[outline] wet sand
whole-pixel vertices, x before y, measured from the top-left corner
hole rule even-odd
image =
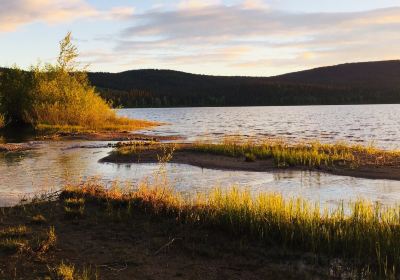
[[[59,133],[51,135],[41,136],[37,137],[38,140],[73,140],[96,141],[153,141],[157,142],[162,141],[168,141],[179,140],[183,137],[175,136],[159,136],[149,135],[137,133],[133,133],[126,131],[123,132],[109,132],[77,133]]]
[[[368,164],[352,168],[344,166],[322,166],[315,168],[300,166],[294,166],[282,168],[276,167],[272,158],[264,160],[247,161],[244,157],[237,158],[194,151],[190,148],[190,144],[184,144],[178,149],[174,151],[173,156],[169,162],[183,164],[187,164],[204,168],[222,170],[245,171],[255,171],[260,172],[286,169],[291,170],[307,170],[324,172],[337,175],[349,176],[370,179],[377,179],[400,180],[400,165],[374,165]],[[103,162],[118,163],[120,164],[129,163],[155,163],[159,162],[159,156],[162,156],[164,152],[160,147],[154,146],[150,146],[145,149],[141,149],[137,153],[124,155],[112,153],[99,161]]]
[[[0,144],[0,152],[17,152],[29,150],[34,148],[35,147],[34,143],[8,143],[4,144]]]

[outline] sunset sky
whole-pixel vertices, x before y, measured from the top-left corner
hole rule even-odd
[[[90,64],[90,70],[116,72],[133,69],[151,68],[170,69],[202,74],[268,76],[320,66],[359,61],[400,59],[400,0],[272,0],[268,1],[250,0],[232,0],[228,1],[208,0],[167,1],[145,0],[138,1],[128,0],[0,0],[0,66],[10,66],[15,63],[23,67],[42,61],[54,61],[58,48],[57,42],[71,30],[83,61]]]

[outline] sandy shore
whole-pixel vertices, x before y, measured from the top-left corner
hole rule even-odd
[[[149,135],[137,133],[133,133],[125,131],[126,132],[109,132],[77,133],[59,133],[51,135],[40,136],[36,139],[43,140],[76,140],[99,141],[157,141],[155,142],[162,141],[168,141],[179,140],[183,137],[175,136],[159,136]]]
[[[35,145],[32,143],[9,143],[5,144],[0,144],[0,152],[17,152],[29,150],[34,148]]]
[[[261,160],[257,160],[249,162],[242,158],[237,158],[213,154],[197,152],[190,149],[190,144],[180,145],[180,148],[174,151],[173,156],[170,162],[174,163],[187,164],[204,168],[223,170],[250,171],[256,171],[260,172],[267,171],[282,170],[282,168],[277,168],[272,159]],[[400,180],[400,166],[387,166],[381,165],[377,166],[371,165],[362,165],[355,168],[351,168],[343,166],[334,166],[332,167],[322,166],[318,168],[312,168],[301,166],[286,167],[283,169],[298,170],[308,170],[325,172],[336,175],[340,175],[372,179],[379,179]],[[113,153],[100,160],[101,162],[122,163],[154,163],[158,162],[158,155],[163,155],[163,150],[159,147],[155,146],[140,150],[141,151],[134,154],[124,155]]]

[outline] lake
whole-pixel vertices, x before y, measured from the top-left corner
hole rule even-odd
[[[168,124],[142,132],[149,134],[166,135],[179,135],[184,137],[184,141],[192,141],[200,139],[218,140],[225,135],[240,135],[244,137],[280,137],[297,141],[318,139],[327,142],[344,141],[365,144],[373,143],[377,146],[388,149],[398,149],[400,145],[400,105],[358,105],[354,106],[245,107],[205,108],[176,108],[124,109],[119,111],[120,115],[163,122]],[[118,180],[124,183],[134,183],[146,177],[151,178],[159,167],[154,164],[136,164],[122,165],[101,163],[97,162],[111,151],[104,142],[59,141],[39,143],[36,150],[0,156],[0,205],[10,205],[16,203],[21,197],[43,190],[56,189],[68,182],[75,182],[94,177],[106,183]],[[216,186],[226,187],[234,184],[245,187],[254,192],[264,191],[279,192],[291,197],[300,195],[323,205],[336,205],[341,202],[363,198],[388,204],[396,204],[400,198],[400,181],[373,180],[331,175],[317,172],[297,171],[256,172],[224,171],[204,169],[187,165],[169,164],[167,167],[170,181],[182,192],[188,194],[205,191]]]
[[[333,106],[291,106],[265,107],[215,107],[139,109],[129,109],[121,110],[120,114],[126,116],[134,118],[141,118],[170,123],[170,125],[161,126],[145,132],[150,134],[173,135],[180,135],[186,137],[189,142],[200,138],[205,139],[218,139],[225,135],[239,135],[247,137],[279,137],[296,140],[319,140],[327,142],[343,141],[357,143],[368,144],[372,143],[379,147],[390,149],[400,149],[400,105],[335,105]]]

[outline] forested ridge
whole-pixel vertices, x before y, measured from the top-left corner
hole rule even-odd
[[[271,77],[217,76],[201,75],[169,70],[134,70],[117,73],[95,72],[88,73],[89,80],[97,89],[103,98],[113,102],[114,106],[131,107],[163,107],[186,106],[251,106],[348,104],[365,104],[400,103],[400,60],[375,62],[353,63],[318,68]]]
[[[319,68],[272,77],[238,77],[199,75],[167,70],[135,70],[118,73],[89,73],[90,80],[100,91],[103,97],[114,102],[114,104],[126,107],[157,107],[180,106],[233,106],[278,105],[304,105],[337,104],[396,103],[400,103],[400,61],[383,61],[379,62],[353,63]]]

